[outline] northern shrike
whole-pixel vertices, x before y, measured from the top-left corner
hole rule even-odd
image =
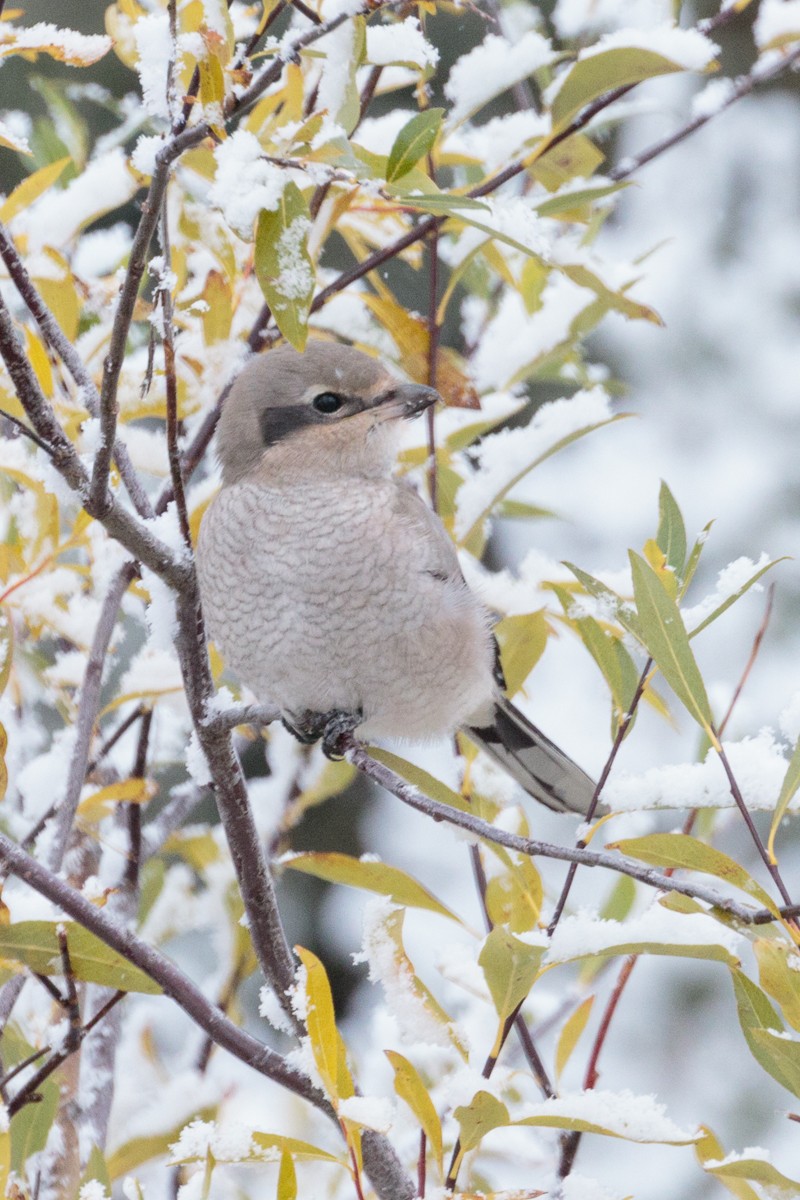
[[[490,616],[465,583],[454,546],[441,522],[409,485],[391,476],[403,420],[417,416],[440,397],[430,387],[398,382],[378,360],[347,346],[312,339],[303,354],[285,345],[252,360],[239,375],[223,407],[216,438],[223,486],[204,516],[198,544],[198,565],[204,613],[210,633],[231,669],[261,700],[277,705],[287,726],[304,741],[320,737],[341,714],[349,714],[360,738],[432,739],[460,729],[511,773],[528,793],[554,810],[586,813],[595,788],[590,778],[521,714],[505,696]]]

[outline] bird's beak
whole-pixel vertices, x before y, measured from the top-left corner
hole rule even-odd
[[[392,414],[405,419],[413,419],[442,398],[434,388],[422,385],[398,383],[393,385],[376,398],[375,405],[381,407],[386,406]]]

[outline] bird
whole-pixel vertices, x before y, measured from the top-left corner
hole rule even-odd
[[[233,673],[260,699],[278,709],[285,726],[303,742],[319,740],[330,750],[343,729],[368,742],[387,739],[428,740],[452,735],[459,729],[504,768],[530,796],[558,812],[589,813],[596,788],[591,778],[522,714],[506,695],[491,615],[464,580],[455,547],[442,522],[409,483],[392,475],[403,425],[442,398],[434,388],[398,379],[379,359],[349,345],[311,337],[302,353],[286,343],[253,357],[242,369],[222,406],[216,437],[222,486],[204,513],[197,544],[198,582],[207,631]]]

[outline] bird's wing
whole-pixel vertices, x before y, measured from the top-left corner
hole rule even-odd
[[[396,517],[408,531],[418,545],[420,557],[420,570],[442,578],[463,581],[463,577],[454,545],[439,517],[433,512],[409,485],[398,481],[395,486],[394,504]]]

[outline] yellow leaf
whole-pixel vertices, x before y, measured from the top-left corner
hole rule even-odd
[[[25,337],[29,362],[33,369],[42,391],[47,398],[52,398],[54,388],[52,368],[45,348],[42,341],[30,327],[25,326]]]
[[[208,306],[207,311],[203,313],[202,319],[204,340],[207,346],[229,337],[233,314],[232,305],[232,288],[220,272],[212,271],[208,274],[203,294],[203,298]]]
[[[66,156],[35,171],[24,179],[10,194],[0,208],[0,221],[7,223],[21,211],[29,206],[58,179],[67,165],[71,161],[70,157]]]
[[[395,1073],[394,1084],[396,1093],[409,1107],[419,1122],[434,1155],[440,1175],[442,1171],[443,1139],[440,1119],[421,1077],[411,1062],[398,1052],[387,1050],[385,1053]]]
[[[140,777],[132,777],[126,780],[114,783],[99,789],[82,800],[77,810],[79,815],[87,819],[98,820],[110,813],[114,805],[121,802],[140,804],[146,803],[155,795],[157,788],[153,782]]]
[[[346,1065],[344,1046],[336,1026],[332,995],[326,971],[322,963],[313,953],[298,945],[295,950],[306,970],[305,986],[307,1007],[306,1026],[315,1062],[328,1096],[334,1102],[352,1095],[354,1088]]]
[[[560,1077],[586,1025],[591,1012],[594,1001],[594,996],[589,996],[581,1003],[564,1024],[557,1043],[555,1059],[556,1079]]]
[[[68,340],[74,342],[77,336],[80,322],[81,303],[74,280],[66,260],[56,251],[48,247],[43,252],[59,267],[60,273],[59,278],[41,277],[33,277],[45,303],[50,309]]]

